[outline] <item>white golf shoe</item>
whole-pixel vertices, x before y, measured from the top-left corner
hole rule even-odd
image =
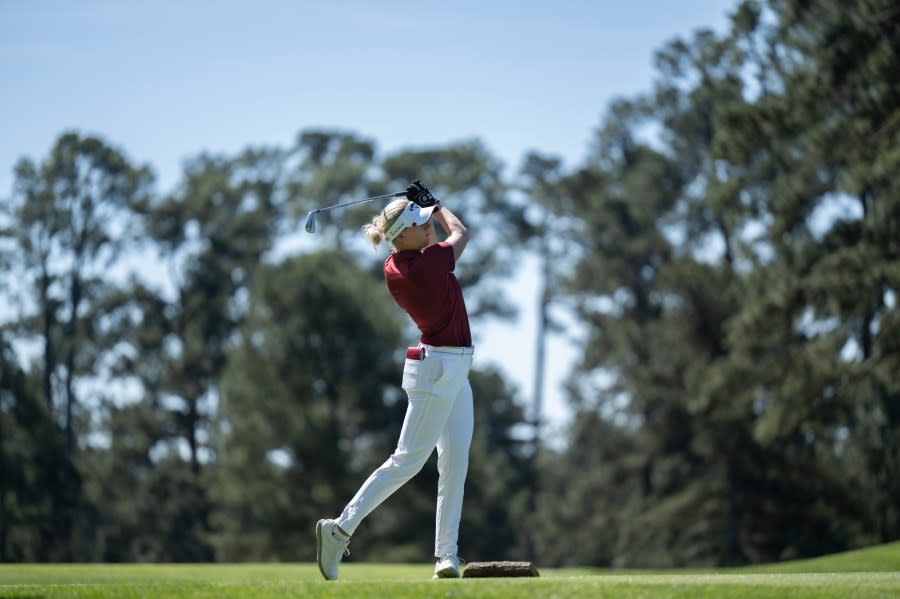
[[[326,580],[338,580],[339,565],[344,555],[349,555],[349,537],[343,534],[335,520],[327,519],[317,521],[316,530],[317,560],[319,569]]]
[[[433,579],[444,578],[460,578],[460,559],[455,555],[447,555],[438,559],[435,565]]]

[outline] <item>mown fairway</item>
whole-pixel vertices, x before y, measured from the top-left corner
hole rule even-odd
[[[761,567],[716,571],[625,572],[584,569],[541,570],[541,579],[475,579],[431,581],[431,564],[408,566],[345,563],[340,582],[322,581],[315,564],[224,565],[0,565],[0,599],[19,598],[211,598],[215,597],[256,599],[302,597],[359,598],[415,598],[432,597],[516,599],[522,597],[543,598],[601,597],[636,599],[719,597],[763,598],[883,598],[900,596],[900,543],[822,558]]]

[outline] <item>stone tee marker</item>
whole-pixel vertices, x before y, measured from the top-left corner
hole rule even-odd
[[[473,562],[466,565],[463,571],[462,578],[468,578],[491,577],[539,577],[540,575],[534,564],[530,562],[498,561],[491,562]]]

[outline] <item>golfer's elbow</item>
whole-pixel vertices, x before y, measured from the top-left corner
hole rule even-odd
[[[469,230],[461,223],[457,223],[452,229],[450,237],[453,239],[453,244],[455,247],[457,244],[460,248],[465,247],[469,240]]]

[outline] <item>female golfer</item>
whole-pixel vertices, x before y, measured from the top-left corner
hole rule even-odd
[[[408,396],[408,407],[395,451],[364,483],[337,519],[323,519],[316,524],[317,558],[320,571],[327,580],[337,580],[340,561],[347,550],[350,538],[364,518],[420,470],[436,446],[439,477],[437,496],[434,579],[460,577],[457,541],[473,426],[473,401],[468,376],[473,357],[473,350],[467,312],[460,285],[452,272],[468,241],[468,231],[458,218],[436,201],[418,181],[407,188],[407,199],[395,200],[363,227],[366,238],[376,246],[385,238],[392,243],[393,249],[383,265],[386,283],[396,303],[408,313],[421,332],[419,346],[408,349],[401,384]],[[448,234],[445,241],[437,243],[432,216]]]

